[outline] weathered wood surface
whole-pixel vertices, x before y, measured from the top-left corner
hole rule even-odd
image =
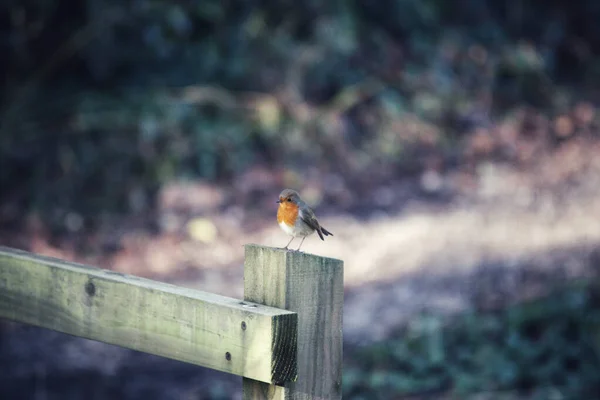
[[[246,300],[275,307],[284,308],[298,313],[298,379],[294,382],[286,383],[284,387],[265,384],[249,379],[243,379],[244,400],[267,399],[341,399],[342,363],[343,266],[343,261],[309,254],[253,245],[246,245],[245,250],[244,285],[244,296]]]
[[[283,383],[296,377],[297,317],[295,313],[249,302],[126,275],[7,248],[0,247],[0,317],[170,358],[270,383]]]

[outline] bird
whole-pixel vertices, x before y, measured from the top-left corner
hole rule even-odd
[[[279,225],[283,231],[293,237],[283,249],[288,250],[288,247],[296,237],[302,237],[301,243],[296,251],[299,251],[306,237],[312,234],[316,231],[321,239],[324,240],[324,236],[333,236],[333,234],[321,226],[312,209],[304,202],[296,191],[291,189],[284,189],[279,195],[278,203],[277,220]]]

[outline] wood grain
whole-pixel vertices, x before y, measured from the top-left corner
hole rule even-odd
[[[246,245],[245,250],[244,283],[244,296],[246,300],[275,307],[284,308],[298,313],[298,377],[296,381],[286,383],[284,387],[265,384],[249,379],[243,379],[244,399],[341,399],[342,359],[343,270],[343,264],[341,260],[315,256],[310,254],[254,245]]]
[[[0,247],[0,317],[178,360],[270,383],[283,383],[296,377],[297,317],[295,313],[258,304],[117,273],[88,266],[40,256],[17,250]]]

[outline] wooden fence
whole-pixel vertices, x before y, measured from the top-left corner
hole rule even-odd
[[[343,263],[339,260],[255,245],[245,245],[244,299],[240,300],[56,259],[0,246],[0,317],[194,364],[242,376],[244,399],[341,399],[343,282]]]

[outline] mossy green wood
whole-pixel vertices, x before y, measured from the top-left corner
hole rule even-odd
[[[282,383],[295,378],[296,360],[297,315],[293,312],[190,289],[36,255],[18,250],[0,247],[0,317],[178,360],[270,383]]]
[[[343,274],[343,261],[304,253],[246,244],[245,251],[244,282],[244,296],[246,300],[275,307],[285,308],[298,313],[298,377],[296,381],[287,383],[283,386],[269,385],[250,379],[243,379],[244,400],[271,399],[341,399],[342,361]]]

